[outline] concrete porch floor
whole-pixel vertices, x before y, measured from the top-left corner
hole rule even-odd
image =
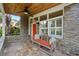
[[[2,51],[2,54],[0,55],[5,56],[50,56],[48,54],[44,52],[40,49],[39,48],[36,44],[33,45],[30,41],[26,40],[13,40],[12,42],[8,42],[7,44]],[[66,55],[61,53],[60,51],[56,50],[55,53],[54,51],[52,55],[57,56],[66,56]]]

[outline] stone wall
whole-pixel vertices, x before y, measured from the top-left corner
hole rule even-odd
[[[28,35],[28,16],[27,15],[23,15],[22,17],[21,15],[21,32],[20,30],[21,34],[22,35],[24,36],[25,34],[25,36]]]
[[[64,27],[64,33],[63,46],[61,49],[66,53],[70,55],[79,55],[79,4],[71,4],[73,5],[66,6],[64,9],[64,25],[63,23]]]

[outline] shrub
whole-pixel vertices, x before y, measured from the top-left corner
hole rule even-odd
[[[0,38],[2,35],[2,28],[0,26]]]
[[[11,34],[14,35],[19,35],[20,33],[20,29],[16,27],[12,27],[11,30]]]

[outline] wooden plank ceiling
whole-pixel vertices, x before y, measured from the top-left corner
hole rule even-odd
[[[4,9],[6,13],[11,14],[16,14],[14,13],[20,11],[24,10],[25,7],[28,7],[28,9],[32,15],[33,15],[45,10],[58,5],[61,3],[3,3]],[[20,16],[24,14],[25,13],[18,13],[15,15],[20,15]]]

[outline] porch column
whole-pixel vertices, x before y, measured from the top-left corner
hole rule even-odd
[[[0,3],[0,9],[2,13],[2,37],[0,39],[0,52],[1,54],[1,50],[5,40],[5,13],[3,7],[2,3],[1,5]]]
[[[2,4],[0,4],[0,8],[2,9],[0,9],[2,13],[2,36],[4,40],[5,38],[5,24],[6,26],[5,20],[6,16],[5,18],[5,12]]]
[[[5,19],[5,15],[3,13],[2,18],[2,36],[5,40],[5,24],[6,26]]]
[[[21,31],[20,29],[21,35],[24,35],[22,36],[26,35],[25,36],[28,35],[28,16],[27,15],[23,15],[22,17],[21,15],[21,22],[20,20],[21,27]]]

